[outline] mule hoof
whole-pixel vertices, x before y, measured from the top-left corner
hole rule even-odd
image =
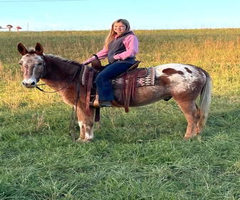
[[[193,137],[188,136],[184,136],[184,140],[186,141],[192,138]]]
[[[193,136],[184,136],[184,140],[188,140],[192,139],[195,135],[191,135]]]
[[[188,140],[194,138],[196,135],[197,137],[197,134],[193,134],[191,135],[186,135],[184,136],[184,140]]]
[[[89,139],[84,139],[78,138],[76,141],[76,142],[81,143],[87,143],[92,141]]]

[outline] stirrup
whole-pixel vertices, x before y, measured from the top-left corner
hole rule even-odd
[[[91,104],[91,106],[96,107],[94,108],[108,107],[112,107],[112,103],[109,101],[103,102],[99,102],[99,101],[95,99]]]
[[[90,105],[94,107],[99,108],[100,106],[99,100],[99,96],[97,94],[94,99],[93,99],[91,103],[90,101]]]
[[[96,108],[105,107],[112,107],[112,105],[111,101],[101,102],[99,101],[99,97],[97,94],[96,97],[93,101],[93,102],[90,103],[90,105]]]
[[[99,106],[100,104],[100,107],[112,107],[112,105],[111,101],[106,101],[104,102],[100,102]]]

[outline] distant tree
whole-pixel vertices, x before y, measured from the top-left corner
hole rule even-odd
[[[8,25],[6,26],[9,30],[10,32],[13,27],[12,25]]]

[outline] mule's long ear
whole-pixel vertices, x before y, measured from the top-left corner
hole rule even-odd
[[[36,54],[41,55],[43,54],[43,48],[41,44],[40,43],[36,43],[35,50]]]
[[[24,55],[28,53],[28,51],[22,43],[20,43],[17,45],[19,53],[22,55]]]

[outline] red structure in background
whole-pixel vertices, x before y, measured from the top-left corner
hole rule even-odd
[[[9,24],[4,27],[0,26],[0,30],[3,29],[8,29],[9,31],[10,32],[13,27],[13,26]],[[21,29],[23,28],[19,26],[14,27],[16,28],[16,29],[18,33],[20,29]]]
[[[16,28],[19,33],[19,30],[22,29],[22,27],[18,26]]]

